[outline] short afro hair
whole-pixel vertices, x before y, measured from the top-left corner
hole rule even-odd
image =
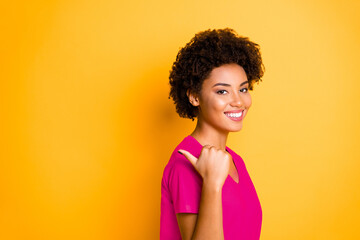
[[[249,83],[249,90],[253,90],[253,86],[256,81],[259,85],[265,69],[262,60],[259,45],[251,41],[246,37],[239,36],[233,29],[226,28],[224,29],[206,30],[198,33],[178,52],[176,60],[173,64],[170,72],[169,81],[171,87],[169,97],[172,98],[176,106],[176,111],[180,117],[189,118],[193,120],[198,114],[198,108],[190,104],[187,94],[188,90],[196,94],[200,93],[201,87],[203,82],[210,74],[212,70],[225,64],[235,63],[241,66],[245,70]]]

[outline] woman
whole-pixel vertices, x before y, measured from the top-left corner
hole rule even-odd
[[[248,91],[253,89],[253,83],[261,81],[264,69],[258,45],[247,38],[238,36],[233,29],[208,30],[198,33],[185,47],[180,50],[170,72],[170,96],[174,101],[177,113],[182,117],[186,117],[192,119],[197,118],[197,124],[195,130],[189,135],[175,148],[163,173],[161,193],[161,217],[160,240],[175,239],[223,239],[230,240],[235,239],[258,240],[260,236],[262,219],[262,210],[256,191],[249,176],[242,158],[229,148],[226,143],[229,132],[236,132],[242,130],[243,120],[251,105],[251,97]]]

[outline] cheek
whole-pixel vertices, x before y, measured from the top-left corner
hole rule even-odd
[[[217,111],[221,111],[221,112],[225,111],[226,107],[228,104],[228,102],[224,99],[220,99],[218,98],[213,100],[210,106],[215,110]]]
[[[249,95],[245,98],[245,102],[244,100],[246,106],[249,108],[251,108],[249,107],[253,104],[252,103],[251,95]]]
[[[202,107],[204,111],[208,112],[219,111],[224,111],[225,108],[227,104],[227,101],[224,99],[223,99],[216,97],[212,97],[214,98],[207,99],[206,103],[205,101]]]

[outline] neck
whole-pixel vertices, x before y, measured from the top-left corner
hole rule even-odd
[[[226,151],[226,145],[228,134],[228,132],[224,132],[217,129],[209,125],[198,119],[197,124],[195,129],[191,134],[191,136],[195,138],[201,145],[210,145],[222,150]]]

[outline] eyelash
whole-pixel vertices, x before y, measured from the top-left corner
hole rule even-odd
[[[224,93],[220,93],[225,91],[227,90],[220,90],[216,92],[218,93],[216,94],[223,95],[224,95]],[[239,91],[245,90],[243,89],[246,89],[245,93],[248,92],[248,88],[243,88]],[[243,91],[243,93],[244,93],[244,92]]]

